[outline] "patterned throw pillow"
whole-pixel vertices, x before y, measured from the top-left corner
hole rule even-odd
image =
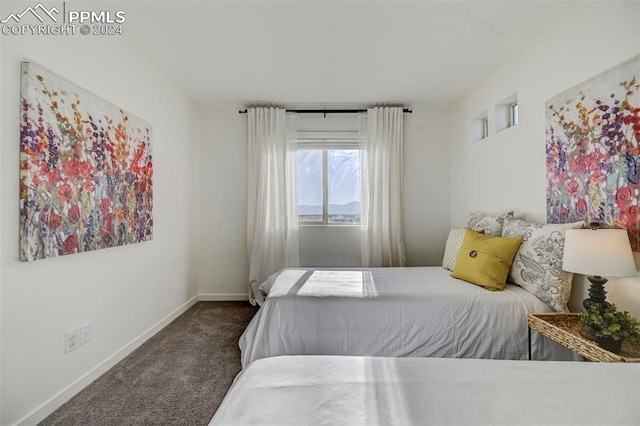
[[[484,232],[485,235],[496,236],[501,236],[504,222],[507,217],[513,217],[513,211],[510,211],[503,214],[491,216],[486,216],[475,212],[470,214],[467,220],[467,227],[478,232]]]
[[[462,246],[465,234],[466,228],[451,228],[448,238],[446,242],[444,254],[442,268],[452,271],[454,270],[457,256]]]
[[[507,217],[504,224],[502,235],[506,237],[522,236],[524,240],[517,253],[509,272],[508,281],[520,286],[546,303],[557,312],[568,312],[567,305],[570,296],[573,274],[562,270],[562,266],[564,247],[564,233],[566,229],[578,229],[584,227],[584,222],[578,222],[566,224],[545,224],[533,223],[511,217]]]

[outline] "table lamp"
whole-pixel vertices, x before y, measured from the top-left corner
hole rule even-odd
[[[628,235],[626,229],[601,229],[595,224],[590,224],[590,229],[577,229],[565,231],[565,241],[563,263],[563,270],[587,275],[591,285],[589,289],[589,297],[583,301],[583,306],[587,311],[595,303],[610,305],[605,299],[606,293],[603,286],[608,280],[602,276],[613,277],[628,277],[637,275]]]

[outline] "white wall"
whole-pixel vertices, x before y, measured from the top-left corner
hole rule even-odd
[[[300,262],[301,266],[310,267],[357,267],[361,266],[361,241],[360,243],[361,229],[359,226],[347,225],[331,225],[327,226],[319,225],[302,225],[299,231],[299,240]]]
[[[553,96],[629,59],[640,52],[640,2],[593,2],[580,4],[573,13],[565,18],[473,90],[456,106],[453,116],[455,125],[451,126],[451,217],[453,225],[463,225],[467,214],[472,210],[492,212],[510,209],[532,221],[546,222],[545,115],[545,102]],[[640,277],[621,280],[613,280],[607,285],[609,300],[638,317],[640,313]],[[517,91],[521,123],[498,134],[494,133],[494,104]],[[489,110],[490,134],[488,138],[475,144],[471,143],[471,119],[483,110]],[[585,294],[584,280],[579,276],[574,282],[574,291],[570,306],[578,307]]]
[[[404,133],[404,191],[403,195],[404,213],[404,229],[407,266],[430,266],[441,265],[444,252],[444,247],[450,226],[450,184],[449,165],[450,161],[449,140],[450,112],[448,108],[422,105],[414,105],[412,114],[405,114]]]
[[[197,270],[195,224],[197,220],[197,177],[193,172],[197,167],[190,104],[158,71],[117,37],[52,36],[2,36],[1,85],[0,173],[1,181],[0,261],[2,286],[1,303],[1,424],[34,424],[123,357],[162,326],[197,300]],[[25,263],[18,262],[18,187],[20,64],[24,60],[33,61],[149,122],[153,129],[154,190],[154,239],[150,242]],[[93,341],[64,355],[64,332],[88,322],[93,325]]]
[[[247,190],[247,130],[246,115],[238,114],[240,107],[233,106],[205,109],[201,115],[200,180],[200,226],[199,233],[200,239],[198,280],[201,299],[207,300],[226,299],[248,300],[248,265],[246,242]]]
[[[238,114],[239,106],[208,108],[202,115],[202,135],[200,181],[200,234],[199,291],[204,300],[226,299],[241,299],[247,297],[248,266],[246,248],[247,144],[246,115]],[[441,108],[417,105],[413,109],[413,114],[405,114],[405,172],[404,193],[405,245],[408,266],[441,265],[444,246],[449,227],[448,155],[448,113]],[[360,266],[359,228],[348,226],[303,226],[300,230],[301,265],[310,266]]]

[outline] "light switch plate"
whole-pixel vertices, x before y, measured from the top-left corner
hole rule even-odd
[[[79,346],[80,342],[80,329],[81,328],[77,327],[65,333],[65,353],[69,353],[70,351],[74,350]]]

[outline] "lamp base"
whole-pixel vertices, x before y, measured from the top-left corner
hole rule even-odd
[[[589,289],[589,297],[583,301],[583,307],[588,311],[592,305],[597,304],[608,306],[611,306],[606,300],[606,292],[604,289],[604,285],[608,280],[600,276],[589,276],[588,279],[590,281],[591,285]]]

